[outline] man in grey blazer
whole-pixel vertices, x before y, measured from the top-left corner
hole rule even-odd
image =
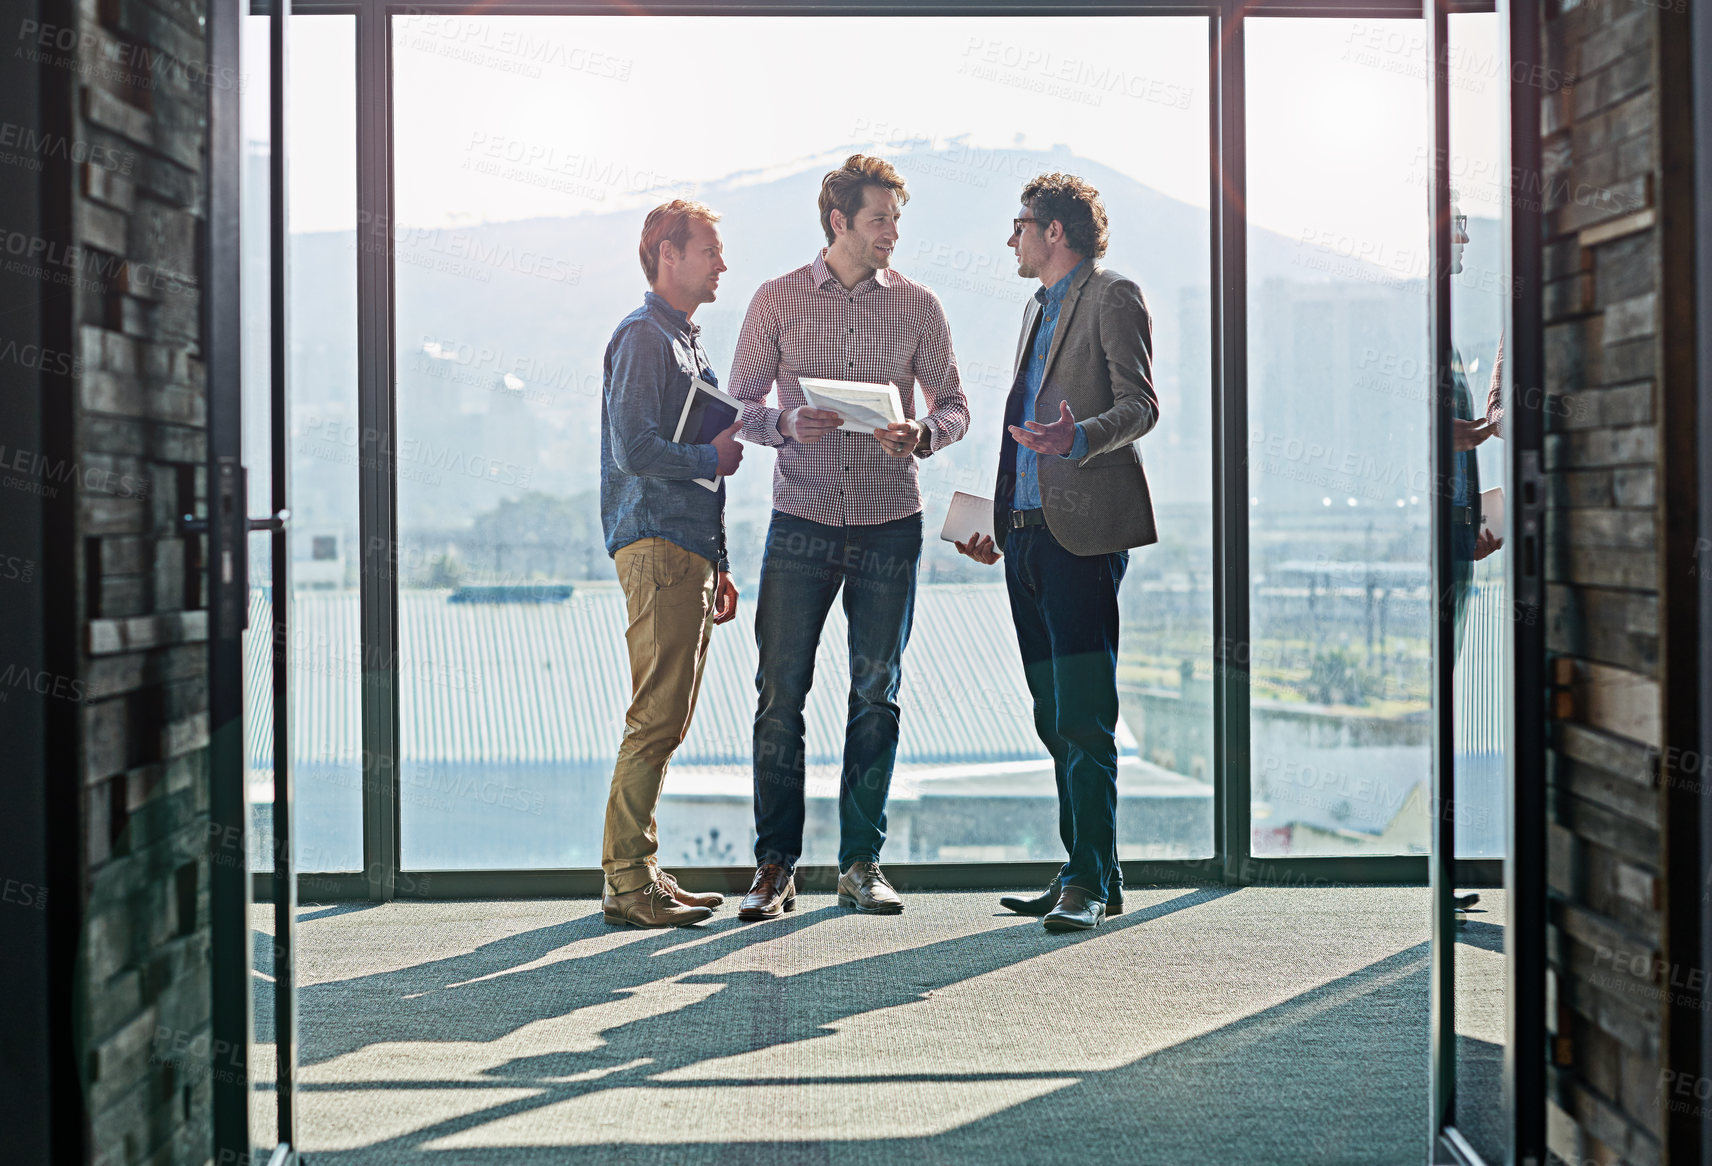
[[[1108,219],[1098,191],[1076,176],[1058,173],[1039,176],[1025,187],[1009,244],[1016,251],[1019,275],[1042,283],[1024,310],[994,497],[996,539],[976,535],[957,549],[984,564],[1005,558],[1005,575],[1038,733],[1055,762],[1061,837],[1069,858],[1043,895],[1033,898],[1003,897],[1001,904],[1023,914],[1042,915],[1049,931],[1087,930],[1122,908],[1116,841],[1118,593],[1131,549],[1158,541],[1148,487],[1135,442],[1158,423],[1158,401],[1152,384],[1150,316],[1136,282],[1097,265],[1107,246]]]

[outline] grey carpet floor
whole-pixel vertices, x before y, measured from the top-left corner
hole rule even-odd
[[[300,926],[301,1144],[314,1166],[493,1166],[542,1163],[972,1164],[1420,1164],[1426,1154],[1428,892],[1413,888],[1136,889],[1127,893],[1127,912],[1088,934],[1065,938],[996,908],[996,893],[912,893],[903,916],[861,917],[811,895],[779,923],[739,924],[729,904],[701,929],[665,932],[607,928],[593,901],[444,902],[304,907]],[[1501,1040],[1502,956],[1488,945],[1458,948],[1465,1041]],[[271,1041],[269,987],[258,979],[258,1036]]]

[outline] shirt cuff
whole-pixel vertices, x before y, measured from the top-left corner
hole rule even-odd
[[[1086,456],[1089,448],[1089,440],[1082,423],[1078,422],[1075,427],[1076,435],[1072,448],[1068,453],[1060,455],[1061,459],[1070,460],[1077,460]]]
[[[716,478],[718,466],[718,452],[712,444],[698,446],[701,457],[702,472],[696,475],[700,478],[711,479]]]
[[[924,429],[924,435],[912,452],[917,456],[924,457],[931,455],[939,445],[941,432],[936,422],[930,417],[924,417],[920,419]]]

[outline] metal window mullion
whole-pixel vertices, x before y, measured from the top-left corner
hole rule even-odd
[[[1430,551],[1434,602],[1431,632],[1432,688],[1432,797],[1429,804],[1430,884],[1432,888],[1430,980],[1430,1142],[1436,1154],[1444,1152],[1441,1134],[1455,1119],[1454,945],[1454,737],[1453,712],[1454,626],[1453,564],[1449,523],[1452,409],[1450,289],[1451,236],[1449,175],[1448,28],[1444,0],[1423,0],[1426,25],[1426,63],[1429,77],[1430,223],[1429,349],[1433,371],[1430,413],[1431,520]]]
[[[1509,834],[1504,871],[1507,891],[1506,966],[1507,1028],[1503,1068],[1504,1110],[1510,1119],[1508,1162],[1523,1163],[1546,1161],[1545,1109],[1547,1058],[1546,1023],[1546,679],[1543,562],[1540,537],[1543,500],[1538,469],[1543,450],[1544,410],[1505,408],[1505,494],[1514,501],[1506,584],[1512,602],[1509,740],[1505,742]],[[1506,324],[1510,392],[1544,385],[1542,207],[1511,195],[1506,212],[1513,289]],[[1511,176],[1539,175],[1542,166],[1541,93],[1516,64],[1535,65],[1543,59],[1539,6],[1515,1],[1508,14],[1504,60],[1510,71],[1508,150]]]
[[[371,899],[383,901],[393,899],[399,862],[399,797],[398,623],[396,581],[396,517],[394,353],[391,94],[391,21],[386,6],[365,3],[356,17],[357,334],[358,356],[360,606],[363,862]]]
[[[290,632],[291,592],[288,518],[290,491],[289,312],[288,53],[291,0],[276,0],[270,19],[270,208],[270,535],[272,590],[272,706],[274,753],[273,833],[274,905],[274,1021],[275,1025],[277,1140],[292,1153],[298,1145],[295,1126],[298,1055],[298,1016],[294,958],[296,906],[293,775],[292,770]]]
[[[1232,0],[1225,14],[1212,20],[1211,91],[1214,165],[1211,185],[1213,244],[1213,429],[1216,436],[1213,484],[1214,556],[1214,713],[1215,851],[1227,882],[1242,882],[1251,857],[1249,660],[1250,652],[1248,484],[1246,457],[1247,403],[1247,328],[1245,98],[1244,25],[1240,5]]]
[[[248,803],[243,716],[244,664],[242,627],[247,606],[247,578],[241,581],[239,601],[217,567],[230,554],[242,563],[242,534],[234,547],[231,524],[215,521],[223,470],[235,476],[242,449],[242,362],[240,181],[243,153],[239,89],[213,85],[209,90],[207,214],[204,227],[205,287],[224,291],[203,296],[203,340],[206,356],[208,461],[205,601],[208,619],[209,778],[210,850],[210,1046],[223,1050],[210,1082],[213,1154],[221,1161],[246,1161],[250,1156],[250,1068],[254,1037],[248,853]],[[208,12],[208,52],[214,76],[239,76],[242,9],[237,3],[213,3]],[[195,499],[181,499],[187,512]]]

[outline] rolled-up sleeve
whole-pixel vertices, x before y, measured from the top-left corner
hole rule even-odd
[[[1500,438],[1504,438],[1504,425],[1505,413],[1503,397],[1504,338],[1502,334],[1498,342],[1488,394],[1485,417],[1494,434]]]
[[[779,317],[768,288],[764,285],[751,300],[736,346],[728,392],[743,404],[742,436],[750,442],[776,447],[786,441],[779,428],[780,409],[766,404],[766,398],[776,382],[780,366]]]
[[[931,297],[931,310],[913,359],[913,373],[923,390],[930,410],[921,420],[930,433],[926,447],[917,449],[918,456],[927,456],[959,440],[966,434],[970,421],[968,404],[960,382],[948,321],[938,297]]]
[[[630,475],[666,479],[710,478],[717,471],[718,455],[712,444],[677,443],[665,438],[662,431],[675,430],[676,417],[664,418],[665,387],[671,378],[688,376],[677,364],[669,342],[655,329],[646,325],[632,325],[618,337],[612,350],[606,388],[612,455],[618,470]]]
[[[1099,304],[1099,339],[1107,362],[1113,400],[1112,407],[1092,417],[1080,420],[1088,442],[1087,457],[1095,457],[1130,444],[1152,430],[1159,420],[1159,403],[1153,383],[1151,349],[1151,317],[1135,282],[1121,278],[1106,289]]]

